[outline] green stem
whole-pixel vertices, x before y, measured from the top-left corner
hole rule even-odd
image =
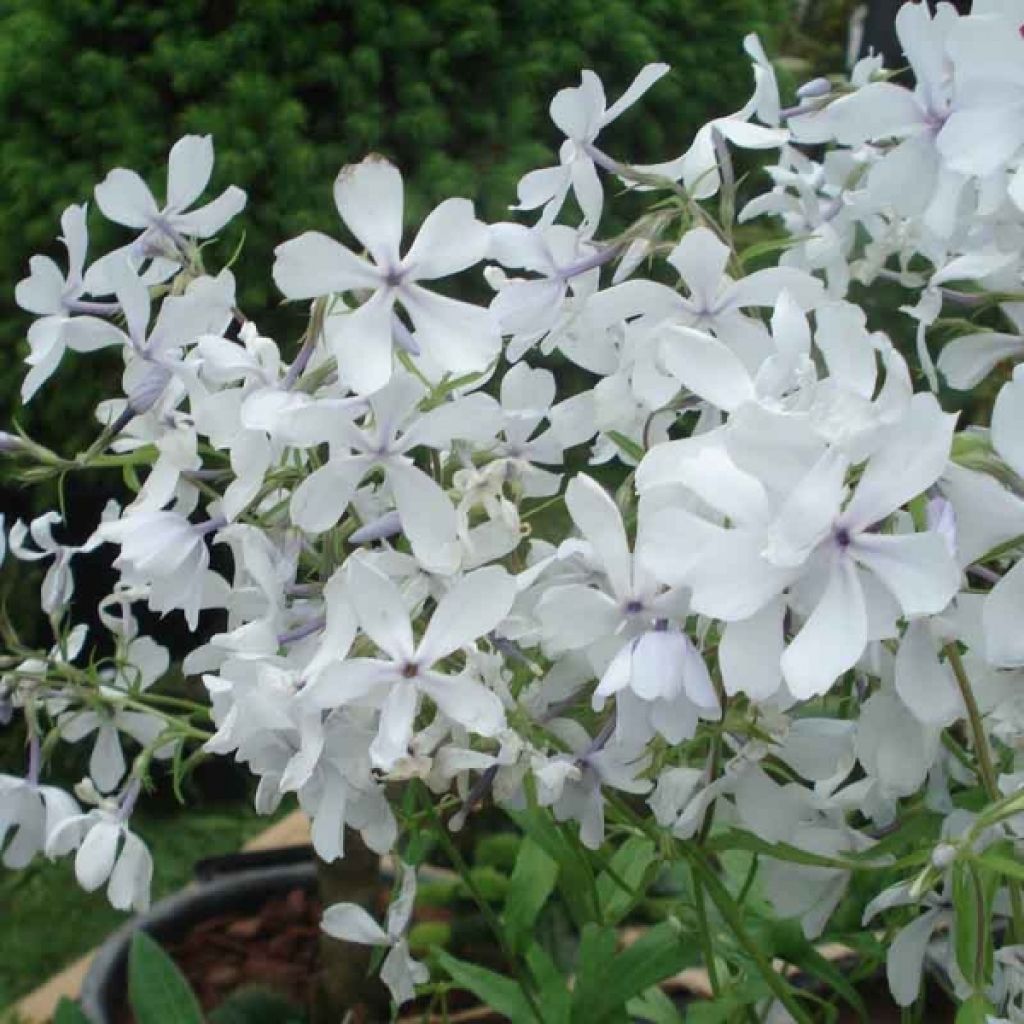
[[[953,642],[945,646],[945,651],[963,699],[978,761],[978,772],[989,799],[997,801],[1000,797],[993,760],[979,709],[968,677],[957,647]]]
[[[500,921],[489,903],[480,891],[472,877],[469,868],[437,813],[430,793],[422,782],[416,782],[416,788],[424,808],[430,818],[433,832],[476,904],[498,943],[535,1018],[540,1024],[544,1024],[544,1018],[535,996],[523,973],[521,965],[510,946]]]
[[[699,877],[716,907],[740,945],[757,966],[765,982],[793,1018],[800,1024],[812,1024],[811,1018],[807,1015],[795,996],[791,987],[775,969],[746,929],[742,920],[742,916],[728,891],[707,862],[705,855],[694,844],[680,843],[679,848],[690,863],[695,877]]]
[[[716,1000],[721,994],[721,990],[717,967],[707,913],[704,887],[699,878],[694,874],[693,880],[694,900],[698,923],[699,936],[704,962],[713,996]]]
[[[978,771],[986,793],[991,802],[999,801],[1002,796],[998,787],[997,775],[980,711],[956,643],[950,643],[944,648],[964,702],[978,763]],[[1024,903],[1020,883],[1012,879],[1006,879],[1011,903],[1013,939],[1018,943],[1024,938]]]

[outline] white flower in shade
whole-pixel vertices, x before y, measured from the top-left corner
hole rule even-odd
[[[414,464],[411,454],[419,445],[439,449],[449,447],[454,437],[482,442],[493,437],[501,420],[498,406],[491,397],[479,392],[447,402],[423,414],[416,410],[425,393],[421,384],[408,373],[398,373],[383,388],[368,399],[373,420],[365,427],[356,426],[330,402],[298,412],[292,422],[305,422],[316,437],[330,440],[331,456],[322,467],[310,473],[294,491],[289,505],[293,523],[309,533],[321,533],[340,521],[362,480],[375,468],[384,470],[403,530],[422,565],[435,571],[449,573],[458,568],[457,518],[454,506],[438,483]]]
[[[76,850],[75,873],[80,885],[89,893],[106,883],[108,899],[115,909],[140,911],[148,909],[153,868],[152,857],[144,842],[127,827],[126,818],[134,799],[132,788],[120,808],[115,800],[103,800],[99,806],[86,813],[67,818],[51,833],[46,845],[46,856],[54,858]]]
[[[557,583],[544,591],[537,609],[544,637],[553,650],[580,650],[600,641],[611,641],[616,651],[620,645],[613,638],[624,638],[652,628],[656,620],[674,617],[685,610],[685,596],[675,589],[666,590],[648,567],[657,557],[656,551],[649,550],[642,520],[636,543],[636,556],[631,552],[621,514],[610,496],[591,478],[581,474],[571,481],[566,491],[566,506],[583,540],[568,540],[560,547],[559,558],[569,560],[579,556],[595,570],[594,574],[601,587],[592,587],[588,581]]]
[[[875,625],[900,611],[909,618],[942,612],[957,590],[961,574],[944,538],[938,532],[884,533],[877,528],[938,480],[948,460],[955,417],[944,414],[931,394],[916,395],[905,418],[867,462],[852,497],[847,501],[846,475],[850,462],[834,448],[825,452],[774,509],[755,478],[736,473],[736,467],[724,459],[717,477],[721,496],[716,497],[710,474],[719,462],[708,459],[700,497],[740,522],[730,529],[697,517],[674,502],[653,512],[647,522],[649,541],[647,568],[664,582],[692,587],[691,608],[727,622],[720,655],[741,676],[746,668],[759,683],[758,696],[773,694],[780,681],[773,668],[776,651],[791,695],[802,700],[823,693],[862,656],[869,639],[869,594]],[[804,624],[783,654],[781,647],[787,588],[790,600],[805,616]],[[744,579],[745,587],[736,588],[735,579]],[[726,667],[727,690],[732,675]],[[745,494],[743,507],[734,503]]]
[[[119,706],[130,694],[151,687],[166,671],[170,661],[168,652],[148,636],[140,636],[127,643],[120,655],[113,676],[100,687],[106,703],[95,710],[88,709],[62,714],[59,720],[61,737],[69,742],[78,742],[92,733],[96,734],[89,765],[89,774],[99,792],[106,793],[115,788],[124,776],[126,765],[119,734],[125,733],[145,748],[154,743],[164,729],[165,723],[161,717]],[[156,756],[167,756],[172,752],[165,745],[163,750],[156,752]]]
[[[344,292],[370,292],[369,297],[355,309],[327,316],[325,324],[326,340],[337,359],[339,376],[358,393],[367,395],[383,387],[391,376],[393,340],[415,355],[422,351],[443,370],[458,375],[483,371],[496,356],[500,343],[496,321],[488,310],[431,292],[417,283],[446,277],[473,266],[485,257],[489,243],[488,228],[476,218],[470,200],[449,198],[428,215],[404,258],[400,252],[404,203],[402,174],[384,158],[374,156],[342,169],[334,185],[334,199],[341,218],[369,253],[368,261],[321,232],[308,232],[277,247],[273,276],[282,293],[290,299],[314,298]],[[399,304],[410,317],[414,333],[395,315],[395,306]]]
[[[47,839],[61,823],[80,813],[78,805],[70,795],[59,788],[41,785],[31,778],[23,778],[0,774],[0,849],[4,866],[13,869],[21,869],[28,865],[34,856],[44,849]]]
[[[389,579],[358,558],[348,562],[352,601],[361,627],[387,659],[354,658],[325,668],[309,698],[324,708],[356,703],[381,708],[379,730],[369,750],[374,766],[387,772],[407,755],[421,694],[428,697],[448,719],[481,736],[495,736],[505,725],[505,715],[500,697],[472,676],[470,667],[455,676],[434,667],[461,648],[472,644],[493,630],[508,613],[516,596],[515,583],[505,570],[495,565],[464,575],[441,597],[418,644],[414,642],[412,627],[402,592]]]
[[[560,211],[570,191],[574,194],[584,216],[583,229],[592,234],[600,219],[603,202],[603,191],[595,166],[595,160],[607,168],[615,164],[595,147],[595,143],[600,132],[636,102],[670,69],[667,64],[647,64],[616,102],[608,106],[601,80],[593,71],[584,70],[581,75],[581,86],[559,90],[549,107],[551,119],[567,138],[559,150],[559,165],[531,171],[520,180],[518,187],[519,204],[513,209],[530,210],[544,207],[540,224],[551,224]]]
[[[109,267],[115,259],[130,258],[134,267],[146,259],[153,259],[154,266],[146,281],[164,280],[177,270],[187,250],[186,238],[209,238],[221,230],[246,204],[246,193],[235,186],[230,186],[214,200],[194,209],[190,209],[205,189],[212,174],[214,159],[213,136],[187,135],[178,140],[169,152],[165,205],[161,206],[142,177],[130,169],[116,168],[94,189],[97,204],[108,220],[143,232],[131,245],[104,258],[103,267],[95,266],[98,274]]]
[[[1024,666],[1024,636],[1016,625],[1024,605],[1024,561],[1018,561],[999,579],[985,598],[982,615],[987,661],[1000,667],[1017,668]],[[1018,366],[1012,379],[1005,384],[998,395],[992,415],[991,438],[996,451],[1016,474],[1020,475],[1024,468],[1024,446],[1021,433],[1024,428],[1024,369]]]
[[[29,369],[21,388],[21,399],[27,404],[41,385],[55,372],[66,349],[86,353],[117,343],[117,338],[111,334],[108,323],[95,314],[116,312],[117,304],[84,300],[82,296],[91,288],[97,288],[92,275],[83,273],[88,241],[86,221],[87,206],[70,205],[61,216],[62,240],[68,254],[68,270],[65,276],[53,260],[43,254],[30,258],[30,275],[17,284],[14,299],[20,307],[41,317],[29,327],[28,336],[30,352],[26,359]]]
[[[610,663],[593,694],[592,703],[595,710],[601,710],[608,695],[617,694],[617,736],[624,737],[628,729],[634,737],[643,741],[656,731],[674,745],[692,737],[696,730],[698,718],[719,719],[721,708],[704,660],[687,635],[679,629],[669,629],[666,623],[660,623],[623,646]]]
[[[789,132],[784,129],[751,123],[751,118],[756,115],[769,125],[777,126],[780,112],[778,90],[773,69],[757,36],[749,33],[744,40],[744,48],[754,62],[755,91],[748,103],[734,114],[712,120],[700,128],[686,153],[672,161],[651,165],[637,165],[634,169],[645,174],[681,181],[690,195],[696,199],[705,199],[715,195],[721,184],[721,176],[716,148],[715,135],[741,148],[758,149],[779,148],[789,140]]]
[[[116,520],[102,523],[94,535],[102,540],[119,545],[121,550],[114,564],[121,570],[123,581],[133,586],[147,587],[149,608],[162,614],[175,609],[182,610],[191,629],[196,629],[200,609],[204,604],[204,591],[217,585],[209,578],[221,579],[209,571],[209,553],[204,537],[226,525],[222,519],[212,519],[196,525],[173,511],[139,511]]]
[[[651,762],[642,745],[625,745],[612,740],[614,720],[610,720],[593,740],[578,723],[567,719],[555,719],[547,727],[572,750],[572,754],[561,754],[545,763],[535,764],[533,769],[538,783],[538,799],[543,804],[550,804],[557,821],[578,821],[580,841],[589,849],[598,849],[604,840],[604,787],[634,794],[647,793],[652,787],[649,781],[641,777]]]
[[[963,391],[971,391],[1001,362],[1010,359],[1019,360],[1024,357],[1024,302],[1002,303],[1000,308],[1013,330],[972,332],[958,337],[944,345],[936,362],[937,368],[952,388]]]
[[[367,945],[388,947],[389,951],[381,966],[380,977],[388,988],[395,1003],[401,1005],[415,998],[415,986],[429,981],[429,968],[411,957],[406,936],[415,904],[416,886],[415,870],[403,864],[400,868],[399,890],[388,911],[386,929],[381,927],[361,906],[351,903],[334,904],[325,909],[322,922],[322,929],[335,939]]]
[[[54,539],[52,533],[53,527],[62,523],[61,515],[52,511],[36,518],[26,527],[19,519],[11,528],[9,542],[11,553],[20,560],[36,561],[51,557],[53,561],[45,574],[40,593],[41,608],[48,615],[55,615],[63,612],[70,602],[74,592],[74,579],[71,564],[73,556],[93,551],[100,543],[96,538],[90,538],[85,544],[78,546],[64,545]],[[35,547],[27,546],[26,541],[30,535]]]

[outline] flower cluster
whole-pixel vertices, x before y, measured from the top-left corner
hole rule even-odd
[[[55,632],[51,651],[12,648],[0,663],[0,708],[24,714],[32,758],[26,778],[0,777],[0,844],[8,866],[76,850],[77,878],[121,907],[146,905],[152,863],[128,822],[154,762],[194,748],[235,757],[256,775],[261,812],[292,798],[309,814],[317,855],[342,858],[347,827],[378,853],[405,849],[404,790],[432,792],[458,827],[480,802],[547,808],[587,850],[600,850],[631,812],[669,847],[733,835],[761,853],[762,895],[813,938],[825,933],[856,872],[875,882],[863,927],[889,921],[888,979],[901,1006],[916,1000],[926,951],[940,959],[956,995],[1022,1022],[1024,750],[1024,370],[1007,370],[1024,352],[1024,11],[1019,0],[977,0],[972,16],[906,3],[896,25],[916,83],[908,88],[869,56],[844,80],[813,80],[787,109],[757,38],[747,38],[757,88],[748,105],[703,127],[679,159],[632,165],[600,149],[600,135],[669,70],[652,64],[610,105],[595,73],[553,98],[550,117],[564,137],[556,163],[524,176],[514,211],[541,211],[533,222],[481,223],[467,199],[443,201],[404,245],[402,174],[379,155],[342,169],[333,188],[340,222],[280,244],[272,278],[305,324],[290,361],[237,305],[231,269],[207,270],[201,245],[245,206],[237,188],[191,211],[213,170],[212,140],[188,135],[171,149],[165,204],[131,170],[115,169],[95,190],[99,211],[137,237],[87,267],[86,205],[69,207],[61,219],[68,271],[39,255],[15,295],[33,321],[24,399],[39,395],[65,355],[115,347],[124,357],[123,395],[99,406],[100,438],[84,456],[67,460],[26,437],[4,435],[3,450],[40,476],[110,467],[132,487],[79,547],[56,540],[57,513],[10,528],[10,556],[50,562],[40,603]],[[408,870],[386,931],[349,904],[327,910],[327,931],[390,949],[383,976],[400,1002],[428,977],[405,946],[415,876]],[[74,557],[108,544],[120,581],[101,609],[113,656],[91,659],[84,629],[71,621]],[[198,638],[181,669],[204,684],[209,708],[152,686],[168,669],[168,653],[141,631],[133,608],[182,615]],[[975,881],[1001,949],[980,963],[932,936],[967,912],[957,893]],[[79,799],[39,783],[41,750],[87,739],[95,745]],[[742,205],[729,147],[774,152],[769,188]],[[917,344],[899,345],[873,322],[877,307],[853,298],[893,289]],[[601,237],[607,197],[624,190],[656,199],[627,229]],[[493,293],[489,303],[451,297],[448,279],[475,268]],[[972,417],[957,418],[955,392],[973,391]]]

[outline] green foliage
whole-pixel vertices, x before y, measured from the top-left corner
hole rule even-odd
[[[140,930],[133,935],[128,957],[128,980],[129,998],[136,1020],[141,1024],[202,1024],[203,1016],[195,995],[186,979],[172,960],[148,934]]]
[[[785,23],[789,0],[537,0],[516,5],[492,0],[435,0],[428,5],[380,0],[184,0],[168,5],[110,0],[8,0],[0,14],[0,115],[6,127],[0,146],[4,198],[0,206],[0,338],[9,354],[0,377],[0,404],[9,411],[16,407],[27,318],[13,307],[13,288],[34,252],[57,253],[58,215],[68,203],[90,200],[92,188],[114,165],[136,168],[161,195],[167,148],[184,132],[213,133],[218,153],[212,190],[235,182],[249,193],[245,246],[236,269],[243,286],[241,305],[267,329],[280,327],[265,316],[278,302],[269,274],[274,245],[310,227],[335,228],[330,185],[340,166],[377,150],[402,166],[408,182],[407,219],[414,222],[441,198],[455,194],[474,198],[489,219],[505,217],[519,175],[552,160],[557,134],[546,113],[555,90],[578,83],[581,68],[591,67],[603,77],[610,97],[617,96],[644,63],[662,59],[674,72],[607,133],[609,150],[640,160],[667,159],[680,153],[694,127],[713,115],[737,108],[752,84],[740,43],[744,33],[758,30],[772,48],[773,27]],[[90,415],[97,398],[118,391],[118,359],[91,356],[89,386],[61,387],[55,380],[36,398],[25,426],[64,447],[91,436]],[[241,236],[241,225],[232,225],[210,254],[213,266],[227,262]],[[94,255],[125,237],[94,216]]]

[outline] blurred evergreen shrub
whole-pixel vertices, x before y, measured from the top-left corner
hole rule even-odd
[[[267,330],[276,298],[269,274],[273,245],[311,227],[335,230],[330,184],[341,165],[378,150],[402,167],[408,186],[407,218],[413,222],[445,195],[469,195],[487,218],[502,218],[522,172],[551,161],[558,138],[545,109],[556,89],[578,83],[582,67],[597,70],[614,100],[644,63],[663,59],[674,71],[608,133],[609,150],[637,160],[667,159],[680,153],[697,124],[741,105],[753,81],[740,42],[746,31],[759,31],[770,51],[793,0],[408,0],[179,0],[169,5],[140,0],[6,0],[0,7],[0,182],[0,339],[8,355],[0,366],[0,407],[64,450],[92,435],[91,409],[100,396],[117,393],[118,360],[89,357],[88,377],[57,376],[23,412],[18,401],[27,317],[13,306],[13,288],[34,252],[57,253],[58,215],[69,202],[89,200],[92,188],[114,165],[137,168],[163,196],[165,152],[183,132],[214,133],[217,153],[213,190],[235,182],[249,193],[244,249],[237,269],[243,286],[239,304]],[[95,216],[93,254],[125,237]],[[211,262],[221,266],[241,238],[241,225],[229,226]]]

